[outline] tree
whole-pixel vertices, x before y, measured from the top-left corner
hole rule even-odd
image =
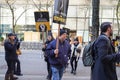
[[[28,3],[28,0],[26,0],[27,4],[26,2],[25,10],[22,12],[21,13],[18,17],[19,18],[15,19],[15,10],[18,8],[15,6],[15,2],[18,0],[5,0],[5,1],[9,8],[11,12],[12,16],[12,27],[13,31],[12,29],[13,33],[15,33],[15,28],[17,24],[17,23],[20,18],[28,9],[26,8]]]
[[[99,33],[99,10],[100,0],[92,0],[92,8],[93,6],[92,15],[92,42],[94,40],[98,37]]]
[[[120,0],[118,0],[117,8],[116,9],[116,14],[117,20],[118,32],[118,36],[120,33],[120,25],[119,21],[120,13]]]
[[[39,11],[44,10],[48,10],[49,7],[53,4],[53,0],[33,0],[31,1],[35,4],[34,5],[38,10]],[[46,9],[42,8],[42,5],[45,5]]]

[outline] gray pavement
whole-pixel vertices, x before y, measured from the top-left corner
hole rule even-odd
[[[21,62],[21,67],[23,75],[24,76],[19,76],[19,79],[17,80],[46,80],[47,72],[46,64],[44,60],[43,54],[41,50],[22,50],[22,55],[19,56],[19,58]],[[90,67],[84,67],[82,63],[81,59],[80,59],[78,64],[77,73],[76,75],[73,75],[70,73],[71,69],[70,64],[66,70],[66,72],[65,72],[62,80],[90,80]],[[6,71],[7,68],[6,63],[4,59],[4,51],[3,47],[0,47],[0,80],[4,80],[4,75]],[[118,66],[117,68],[117,72],[119,79],[120,77],[120,69]]]

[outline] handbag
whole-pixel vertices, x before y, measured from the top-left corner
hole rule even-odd
[[[22,54],[20,49],[17,49],[16,52],[17,55],[21,55]]]

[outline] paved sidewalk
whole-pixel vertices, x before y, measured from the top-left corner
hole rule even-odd
[[[47,80],[46,78],[47,74],[47,70],[46,63],[44,60],[44,58],[43,54],[41,50],[22,50],[22,54],[23,55],[19,56],[19,58],[21,62],[21,67],[23,75],[24,76],[19,76],[19,79],[17,80]],[[82,63],[82,60],[80,59],[78,64],[77,73],[78,74],[74,75],[70,73],[71,69],[70,64],[66,70],[66,72],[65,72],[62,80],[90,80],[90,67],[84,67]],[[1,47],[0,52],[0,80],[4,80],[4,75],[6,71],[7,68],[6,63],[4,59],[4,49],[3,51]],[[120,80],[120,67],[117,67],[117,72],[119,79],[117,80]]]

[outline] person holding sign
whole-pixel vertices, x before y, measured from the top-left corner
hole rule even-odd
[[[49,52],[48,57],[49,55],[49,61],[51,66],[52,74],[52,80],[61,80],[62,78],[65,67],[68,61],[68,57],[70,56],[71,51],[71,47],[69,43],[66,39],[67,34],[66,33],[63,29],[60,29],[60,36],[57,38],[59,38],[59,42],[58,49],[56,49],[56,46],[57,40],[53,40],[47,47],[46,50],[48,54]]]

